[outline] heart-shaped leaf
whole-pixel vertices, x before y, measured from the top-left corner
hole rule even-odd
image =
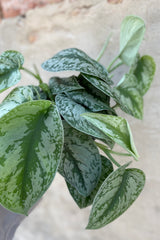
[[[43,100],[36,101],[31,101],[20,105],[16,107],[0,119],[0,166],[1,164],[0,173],[0,203],[6,208],[16,213],[27,214],[29,210],[44,193],[47,190],[53,179],[57,170],[61,157],[63,141],[63,130],[61,120],[55,105],[49,101]]]
[[[21,79],[21,75],[19,70],[22,66],[24,61],[23,57],[19,52],[15,51],[5,51],[0,57],[0,92],[1,92],[14,85]]]
[[[108,84],[112,84],[112,82],[108,77],[108,73],[105,67],[104,67],[99,63],[93,59],[88,56],[85,52],[76,48],[69,48],[71,49],[66,49],[59,52],[54,56],[50,59],[46,61],[42,64],[42,68],[46,70],[47,71],[55,72],[64,71],[68,71],[68,70],[72,71],[76,71],[90,75],[98,77],[102,79],[108,83]]]
[[[137,63],[137,66],[135,70],[134,71],[134,75],[136,76],[137,80],[136,88],[137,88],[142,96],[147,92],[150,87],[151,83],[152,83],[155,72],[156,66],[154,61],[152,57],[150,56],[148,56],[144,55],[146,56],[141,57]]]
[[[131,153],[134,158],[136,159],[138,158],[138,154],[137,152],[134,144],[132,135],[128,122],[124,119],[120,117],[110,115],[95,113],[85,113],[81,115],[86,119],[92,124],[99,129],[110,138],[125,149],[130,153]]]
[[[80,208],[84,208],[92,204],[96,194],[98,190],[102,184],[103,182],[109,175],[113,170],[113,166],[111,162],[105,157],[101,155],[101,159],[102,165],[101,175],[97,185],[95,188],[88,197],[85,197],[79,194],[79,193],[73,186],[68,183],[67,184],[69,191],[75,201]]]
[[[59,93],[61,93],[75,90],[82,89],[83,89],[83,87],[79,85],[78,81],[77,80],[76,76],[73,76],[64,78],[54,77],[50,78],[49,83],[49,87],[52,94],[55,95]]]
[[[135,59],[139,49],[140,44],[143,39],[145,30],[145,26],[144,21],[140,18],[136,16],[127,16],[122,22],[121,28],[120,41],[120,49],[119,58],[127,65],[131,66]]]
[[[71,127],[65,122],[63,120],[64,132],[64,146],[61,163],[60,164],[59,171],[66,180],[68,182],[77,189],[78,192],[84,196],[88,196],[90,194],[97,184],[101,173],[101,161],[98,149],[93,141],[92,137],[88,136],[85,134],[78,131]]]
[[[94,200],[88,224],[87,229],[96,229],[100,228],[113,221],[127,210],[137,198],[141,192],[144,186],[145,182],[145,175],[141,170],[137,169],[125,169],[128,164],[125,164],[109,175],[103,183],[100,188]]]
[[[89,122],[81,116],[81,114],[90,111],[81,105],[79,104],[78,104],[71,99],[66,96],[67,95],[62,94],[58,94],[55,99],[56,104],[58,108],[59,112],[69,125],[78,130],[79,131],[97,138],[102,139],[112,148],[113,146],[113,141],[101,131],[96,127],[94,126]]]
[[[1,117],[17,106],[25,102],[27,102],[33,100],[39,100],[37,99],[41,96],[38,95],[41,95],[39,87],[35,86],[24,86],[22,87],[18,87],[11,91],[10,93],[3,101],[0,105],[0,117]],[[40,97],[42,98],[46,97],[44,96],[46,95],[42,96]]]

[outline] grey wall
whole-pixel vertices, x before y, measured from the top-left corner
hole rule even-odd
[[[108,34],[112,31],[112,36],[109,48],[101,62],[106,66],[118,52],[119,30],[122,19],[127,15],[137,15],[143,18],[146,24],[146,32],[144,40],[140,50],[141,54],[148,54],[154,57],[157,67],[155,79],[150,90],[146,95],[144,101],[144,117],[143,121],[137,120],[127,116],[127,118],[131,126],[138,151],[140,155],[140,161],[132,164],[134,166],[143,169],[146,174],[146,185],[143,192],[135,203],[128,211],[115,221],[101,230],[90,231],[84,229],[87,223],[89,213],[89,209],[79,210],[69,195],[61,176],[57,176],[52,185],[37,208],[27,218],[19,228],[15,236],[15,240],[69,240],[73,239],[82,240],[105,240],[109,239],[116,240],[152,240],[159,240],[160,228],[159,222],[160,216],[160,179],[159,175],[160,171],[159,157],[160,149],[160,126],[159,122],[160,116],[160,84],[159,79],[160,49],[159,45],[160,41],[160,5],[158,0],[147,1],[145,0],[124,0],[122,4],[114,5],[108,4],[106,0],[78,0],[67,0],[61,3],[48,6],[28,12],[26,18],[19,17],[2,21],[0,25],[0,52],[9,49],[21,51],[25,57],[25,67],[32,68],[32,63],[36,63],[38,67],[44,60],[50,57],[60,50],[71,47],[76,47],[86,51],[90,56],[96,57]],[[19,85],[33,83],[33,80],[24,73],[23,80]],[[41,74],[46,81],[50,74],[46,73],[42,69]],[[5,96],[2,92],[1,99]]]

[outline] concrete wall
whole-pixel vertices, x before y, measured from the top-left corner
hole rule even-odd
[[[160,49],[159,45],[160,39],[160,6],[157,0],[148,1],[144,0],[124,0],[121,4],[111,5],[105,0],[66,0],[61,3],[46,6],[45,8],[33,10],[27,13],[26,19],[19,17],[12,19],[3,20],[0,25],[0,52],[9,49],[14,49],[22,52],[25,57],[25,66],[31,69],[34,62],[39,66],[45,60],[64,48],[75,47],[79,48],[85,51],[92,57],[96,57],[104,42],[109,33],[112,32],[112,36],[109,48],[101,61],[106,67],[118,51],[118,47],[120,23],[125,16],[131,14],[140,16],[145,20],[146,26],[146,32],[144,40],[140,50],[141,54],[148,54],[154,57],[157,65],[157,69],[155,79],[150,90],[146,95],[144,99],[144,120],[140,121],[128,116],[126,116],[131,126],[138,151],[141,157],[139,162],[133,163],[133,166],[143,169],[146,174],[146,185],[143,192],[131,208],[124,214],[114,222],[102,229],[93,231],[84,230],[87,223],[90,208],[80,211],[69,195],[62,178],[58,175],[37,208],[30,214],[19,228],[15,236],[15,240],[69,240],[73,239],[82,240],[143,240],[159,240],[160,228],[159,222],[160,216],[160,193],[159,188],[160,184],[160,166],[159,162],[160,144],[160,84],[159,79]],[[24,84],[31,84],[34,80],[24,73],[23,80],[19,85]],[[52,75],[41,70],[42,77],[47,81],[48,77]],[[5,96],[2,92],[1,99]],[[120,71],[117,76],[121,75]]]

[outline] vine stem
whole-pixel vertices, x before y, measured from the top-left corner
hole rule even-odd
[[[123,63],[122,61],[120,62],[111,69],[108,71],[110,73],[120,66],[124,64]]]
[[[110,33],[105,42],[97,58],[96,57],[96,61],[100,61],[100,60],[102,57],[104,53],[108,46],[110,39],[112,35],[112,33]]]
[[[110,70],[113,64],[118,60],[119,56],[119,55],[115,57],[110,64],[107,69],[108,72],[110,72]]]
[[[119,156],[133,156],[131,154],[127,153],[122,153],[110,150],[108,150],[108,152]]]
[[[34,68],[36,72],[36,74],[31,71],[28,69],[24,67],[21,67],[21,70],[23,70],[32,76],[36,79],[37,79],[39,83],[39,87],[45,92],[47,93],[50,100],[53,101],[53,98],[49,88],[47,84],[45,83],[44,83],[39,74],[37,67],[34,65]]]
[[[118,167],[122,166],[113,158],[108,149],[107,149],[105,145],[101,144],[102,143],[95,142],[98,147],[106,154],[111,161],[113,163]]]
[[[105,152],[107,156],[108,156],[112,163],[113,163],[118,167],[122,166],[112,157],[112,156],[109,151],[107,151]]]
[[[21,67],[21,70],[23,70],[38,80],[39,84],[42,84],[43,82],[40,76],[38,75],[40,74],[34,74],[33,72],[28,69],[24,67]]]

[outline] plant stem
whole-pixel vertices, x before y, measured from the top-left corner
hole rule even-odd
[[[108,71],[110,73],[120,66],[123,65],[123,62],[119,62],[118,64],[113,67],[113,68]]]
[[[40,76],[38,75],[40,74],[36,74],[31,71],[28,69],[24,67],[21,67],[21,70],[23,70],[35,78],[39,81],[39,84],[42,84],[43,82]]]
[[[29,69],[22,67],[21,66],[21,70],[23,70],[38,80],[39,84],[39,87],[46,93],[47,93],[48,96],[51,101],[53,101],[53,98],[49,88],[47,84],[43,82],[39,74],[37,67],[34,65],[34,68],[36,72],[36,74],[29,70]]]
[[[133,156],[131,154],[127,153],[122,153],[110,150],[108,150],[108,152],[116,155],[123,156]]]
[[[102,143],[95,142],[98,147],[105,153],[112,162],[113,163],[118,167],[122,166],[113,158],[108,149],[105,145],[101,144]]]
[[[108,152],[110,151],[107,151],[105,152],[107,156],[108,156],[112,163],[113,163],[118,167],[122,166],[112,157],[112,155]]]
[[[110,72],[110,70],[113,64],[118,60],[119,56],[116,56],[112,61],[109,66],[108,65],[107,71]]]
[[[102,57],[104,53],[108,46],[110,39],[112,35],[111,33],[110,33],[105,42],[97,58],[96,57],[96,61],[99,61]]]

